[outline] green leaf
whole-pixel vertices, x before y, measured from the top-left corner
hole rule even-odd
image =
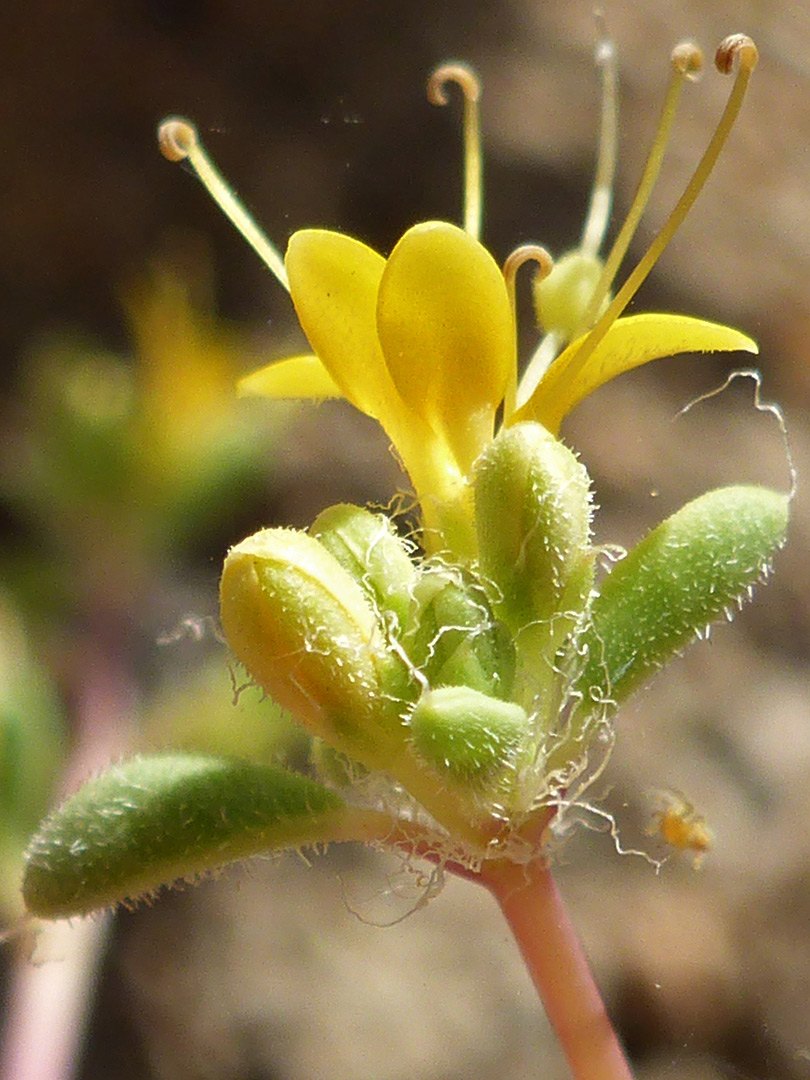
[[[139,757],[112,767],[88,783],[43,822],[27,850],[23,894],[29,913],[46,918],[79,915],[120,902],[150,895],[162,885],[198,876],[228,863],[263,852],[334,840],[365,839],[391,828],[391,819],[371,811],[353,811],[339,796],[304,777],[279,768],[249,761],[192,754],[173,753]]]
[[[592,607],[592,622],[585,636],[589,656],[577,686],[588,702],[609,699],[618,704],[655,671],[685,647],[688,642],[725,613],[729,618],[767,571],[772,554],[783,545],[787,526],[789,497],[757,486],[738,486],[713,491],[688,504],[654,530],[618,564],[606,578]]]

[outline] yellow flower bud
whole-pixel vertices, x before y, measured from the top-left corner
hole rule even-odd
[[[290,710],[309,730],[349,756],[373,768],[388,768],[401,749],[405,734],[390,684],[399,685],[381,626],[362,589],[318,541],[299,531],[267,528],[232,548],[226,559],[221,582],[221,615],[224,632],[231,648],[250,673],[278,703]]]

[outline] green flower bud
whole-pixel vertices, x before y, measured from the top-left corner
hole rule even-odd
[[[566,344],[591,327],[584,321],[603,270],[602,259],[575,250],[560,258],[546,277],[536,276],[533,285],[533,300],[538,321],[545,333],[554,333]],[[606,296],[596,317],[602,314],[610,298]]]
[[[546,637],[550,643],[560,643],[562,626],[556,628],[550,623],[558,614],[584,611],[593,581],[593,552],[589,543],[591,514],[589,476],[574,454],[541,425],[527,421],[504,430],[486,448],[476,463],[474,485],[481,576],[491,584],[494,612],[515,632],[539,621],[549,623]]]
[[[391,629],[399,632],[404,624],[410,603],[412,586],[416,575],[416,568],[404,543],[397,535],[389,518],[349,504],[340,504],[331,507],[321,513],[308,531],[328,550],[363,589],[375,608],[383,617],[392,616]]]
[[[224,565],[220,591],[222,626],[231,648],[250,673],[278,703],[289,709],[308,729],[348,755],[373,768],[388,768],[403,745],[404,733],[395,702],[402,689],[404,666],[387,652],[384,630],[360,586],[318,541],[304,533],[285,529],[267,529],[250,537],[230,550]]]
[[[427,691],[420,699],[409,718],[414,750],[449,782],[479,791],[483,787],[491,787],[514,763],[528,730],[528,714],[518,705],[497,699],[465,686],[453,686]]]
[[[506,700],[510,696],[515,665],[514,648],[508,630],[495,619],[483,587],[464,571],[438,563],[426,563],[413,589],[413,603],[409,618],[409,628],[403,640],[410,659],[424,674],[431,686],[465,686]]]

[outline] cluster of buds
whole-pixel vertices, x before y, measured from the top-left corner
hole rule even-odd
[[[415,560],[412,543],[398,536],[387,517],[345,504],[322,513],[307,533],[267,528],[234,547],[226,559],[221,586],[222,625],[232,649],[255,679],[319,738],[363,769],[388,772],[439,823],[480,850],[497,841],[505,826],[548,800],[560,778],[546,776],[545,761],[564,739],[583,657],[577,645],[589,609],[595,553],[590,544],[590,491],[587,473],[571,451],[538,424],[526,422],[501,432],[478,458],[472,476],[479,557],[474,566],[457,565],[438,555]]]

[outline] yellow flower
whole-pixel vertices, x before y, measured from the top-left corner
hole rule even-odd
[[[419,498],[428,535],[438,532],[445,543],[463,547],[462,526],[469,493],[467,479],[473,463],[494,433],[496,414],[515,366],[515,338],[512,311],[504,278],[493,258],[479,242],[452,224],[429,221],[407,231],[386,260],[364,244],[338,233],[312,230],[294,234],[285,257],[292,298],[302,327],[317,354],[284,359],[245,378],[240,391],[278,397],[314,398],[340,395],[381,423],[395,447]]]
[[[434,74],[428,88],[433,101],[444,102],[443,83],[453,79],[464,89],[467,156],[466,231],[446,222],[423,222],[406,231],[387,260],[360,241],[329,230],[305,230],[292,235],[284,262],[244,214],[203,153],[193,128],[182,120],[164,122],[160,142],[169,158],[189,158],[211,191],[259,250],[291,295],[300,322],[314,352],[278,361],[241,380],[240,392],[279,398],[323,399],[340,396],[383,425],[409,475],[421,507],[427,551],[448,550],[461,559],[475,554],[468,480],[473,463],[494,435],[499,416],[504,425],[534,419],[556,434],[564,417],[577,403],[607,381],[653,359],[683,352],[758,349],[752,340],[734,329],[670,313],[619,317],[693,203],[731,128],[757,57],[751,40],[738,35],[725,41],[718,52],[718,66],[727,71],[739,56],[738,75],[721,122],[684,194],[648,252],[612,301],[609,288],[658,172],[681,85],[700,65],[700,53],[692,46],[680,46],[673,54],[674,75],[648,165],[626,224],[604,266],[596,256],[607,225],[615,143],[615,76],[611,43],[599,43],[606,76],[600,158],[591,208],[580,248],[561,262],[567,264],[562,296],[565,334],[553,325],[518,384],[514,306],[515,272],[525,256],[521,248],[502,271],[478,239],[480,224],[480,154],[477,112],[479,85],[464,65],[447,65]],[[543,250],[533,248],[528,256],[540,259],[544,277],[552,264]],[[536,286],[539,318],[544,320],[544,299]]]

